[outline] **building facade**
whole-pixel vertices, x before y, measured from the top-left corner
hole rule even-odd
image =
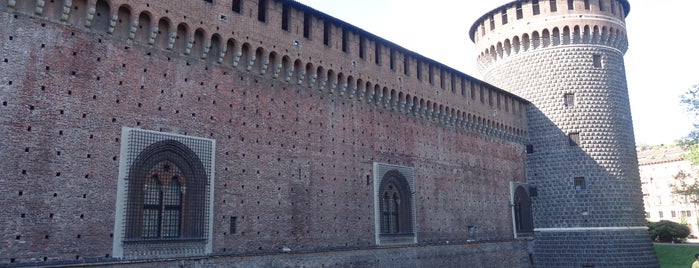
[[[629,11],[629,3],[623,0],[597,1],[553,0],[552,1],[514,1],[489,12],[474,23],[469,33],[479,52],[478,65],[485,81],[531,101],[527,111],[528,116],[529,142],[527,150],[527,183],[537,189],[537,196],[532,197],[534,228],[533,250],[534,267],[658,267],[656,257],[647,235],[633,130],[625,74],[623,56],[627,49],[625,18]]]
[[[695,201],[690,197],[672,193],[676,189],[681,189],[683,185],[690,185],[696,182],[696,177],[690,161],[684,159],[685,150],[680,147],[664,148],[643,150],[638,152],[640,174],[644,199],[644,203],[646,214],[646,220],[654,222],[664,220],[668,220],[687,225],[690,229],[692,235],[696,236],[699,232],[697,225],[698,210]]]
[[[599,112],[614,114],[600,125],[600,134],[621,138],[604,143],[620,146],[598,149],[610,157],[582,159],[598,174],[584,174],[590,189],[615,176],[592,178],[606,172],[625,175],[611,188],[632,187],[619,197],[620,208],[585,201],[590,217],[572,216],[558,217],[557,210],[568,213],[583,207],[557,207],[549,193],[566,190],[543,179],[538,161],[544,161],[542,138],[555,132],[539,109],[537,95],[513,91],[507,86],[483,82],[297,2],[270,0],[199,1],[95,0],[1,0],[0,9],[0,83],[0,162],[2,189],[0,266],[65,266],[88,265],[154,267],[176,265],[187,267],[527,267],[555,267],[558,262],[548,262],[548,247],[560,246],[555,228],[567,228],[570,221],[591,220],[584,228],[601,228],[580,245],[601,243],[597,235],[612,235],[631,243],[626,249],[636,260],[586,259],[582,267],[617,267],[621,263],[656,267],[645,229],[636,229],[636,214],[643,216],[639,182],[633,183],[635,154],[627,155],[626,146],[633,142],[622,70],[614,72],[621,93],[595,100],[626,104]],[[595,48],[605,65],[621,68],[623,37]],[[576,157],[585,149],[587,131],[582,127]],[[605,222],[626,231],[607,232]],[[550,225],[551,215],[564,223]],[[620,193],[604,189],[599,196]],[[612,24],[623,22],[623,13]],[[566,45],[564,51],[580,48]],[[563,156],[552,150],[550,157]]]

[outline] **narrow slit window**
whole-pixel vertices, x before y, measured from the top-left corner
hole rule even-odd
[[[548,1],[550,2],[550,11],[553,12],[557,12],[557,5],[556,1],[558,0],[552,0]]]
[[[533,15],[538,15],[540,14],[540,10],[539,1],[537,0],[533,0],[532,3],[532,7]]]
[[[584,0],[584,6],[585,10],[590,10],[590,0]]]
[[[502,10],[501,11],[501,16],[502,24],[504,25],[508,23],[508,20],[507,11],[508,10],[504,9]]]
[[[567,3],[568,10],[574,10],[574,0],[568,0]]]
[[[391,48],[389,52],[389,62],[390,68],[391,70],[395,70],[395,53],[394,49]]]
[[[599,6],[600,11],[604,11],[602,12],[606,11],[606,8],[605,8],[603,0],[599,0],[598,6]]]
[[[490,30],[494,30],[495,28],[495,20],[493,16],[490,16],[489,20]]]

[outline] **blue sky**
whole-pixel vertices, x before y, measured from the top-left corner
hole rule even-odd
[[[699,0],[668,0],[664,1],[630,0],[631,10],[627,18],[629,49],[625,57],[626,70],[637,144],[657,144],[670,143],[686,135],[692,129],[691,120],[679,104],[679,96],[692,85],[699,83],[699,32],[699,22],[695,13],[699,8]],[[485,13],[510,1],[500,0],[475,1],[435,0],[427,1],[409,0],[296,0],[321,11],[343,20],[416,52],[445,64],[475,77],[481,77],[476,68],[474,46],[468,37],[468,30],[473,22]]]

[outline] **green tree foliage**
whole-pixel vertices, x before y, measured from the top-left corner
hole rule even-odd
[[[681,141],[680,145],[685,146],[687,151],[684,157],[686,160],[690,161],[693,167],[699,167],[699,83],[690,87],[681,97],[681,104],[685,109],[693,118],[693,130]],[[690,175],[680,171],[675,177],[675,179],[680,180],[680,186],[674,188],[673,193],[686,196],[690,202],[699,203],[699,182],[695,179],[692,184],[687,184],[686,179]]]
[[[673,240],[686,238],[690,233],[689,227],[683,224],[678,223],[666,220],[662,220],[658,222],[648,222],[649,232],[652,240],[662,242],[672,242]]]
[[[673,188],[673,193],[678,195],[682,195],[686,197],[688,202],[695,203],[699,203],[699,183],[696,179],[690,184],[687,183],[687,179],[691,177],[689,174],[681,170],[673,176],[677,182]]]
[[[692,145],[694,151],[699,151],[699,147],[695,146],[699,143],[699,83],[690,87],[681,97],[681,104],[694,120],[693,129],[687,137],[682,141],[686,145]],[[699,162],[692,162],[698,164]],[[699,153],[695,152],[695,154],[699,154]]]

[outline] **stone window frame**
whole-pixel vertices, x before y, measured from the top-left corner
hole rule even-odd
[[[376,245],[404,245],[417,243],[417,226],[415,205],[414,174],[413,168],[409,167],[375,162],[373,165],[374,201],[375,237]],[[397,229],[393,232],[385,232],[388,226],[383,218],[386,212],[391,213],[384,207],[384,201],[392,201],[383,197],[387,192],[396,193],[400,196],[400,204],[398,204],[394,219],[398,220]],[[388,188],[393,185],[393,189]]]
[[[198,255],[203,255],[212,253],[213,221],[213,208],[215,148],[215,140],[132,128],[123,127],[122,131],[113,243],[112,256],[119,258],[127,256],[132,257]],[[162,211],[168,209],[175,214],[177,222],[157,223],[159,219],[151,220],[151,224],[159,224],[158,229],[168,224],[173,225],[176,231],[171,228],[168,235],[159,230],[157,235],[147,235],[144,220],[146,209],[157,209],[144,201],[147,182],[158,174],[163,175],[163,171],[168,174],[160,184],[171,184],[171,179],[176,179],[179,186],[179,203],[168,207],[160,202]],[[168,173],[161,167],[156,167],[164,163],[171,164],[173,171]],[[161,210],[158,217],[164,217]]]

